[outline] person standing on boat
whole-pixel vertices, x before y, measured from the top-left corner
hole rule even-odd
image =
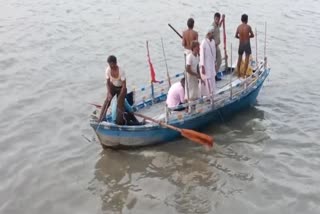
[[[241,18],[242,24],[240,24],[237,28],[235,35],[235,37],[239,39],[239,47],[238,52],[239,56],[238,58],[237,67],[238,77],[240,77],[240,68],[242,60],[243,54],[244,52],[245,54],[245,63],[244,67],[245,77],[248,68],[249,60],[249,56],[251,55],[251,51],[250,38],[253,38],[254,36],[253,32],[252,31],[251,26],[247,24],[248,22],[248,16],[247,14],[243,14]]]
[[[193,18],[189,18],[187,22],[188,29],[183,32],[182,40],[182,44],[185,49],[185,53],[186,55],[190,53],[191,51],[191,44],[194,40],[198,41],[198,32],[194,30],[193,31],[194,24],[194,20]]]
[[[220,29],[225,17],[224,13],[221,20],[221,14],[217,12],[217,13],[214,14],[214,21],[212,25],[213,27],[213,38],[215,42],[216,48],[216,71],[218,72],[220,68],[222,60],[221,51],[219,47],[220,43],[221,43],[220,36]],[[217,81],[217,76],[216,79]]]
[[[100,123],[103,120],[110,105],[112,99],[115,95],[119,96],[122,93],[125,98],[125,96],[127,91],[126,86],[126,80],[125,73],[122,68],[118,65],[117,64],[117,59],[114,55],[110,55],[107,60],[108,66],[105,73],[106,77],[107,96],[103,105],[99,119]],[[125,108],[122,106],[117,106],[120,108]]]
[[[215,42],[213,39],[213,29],[211,28],[207,31],[206,38],[201,42],[200,49],[200,60],[199,64],[200,70],[201,79],[202,79],[205,86],[203,90],[201,86],[201,94],[206,96],[211,95],[213,95],[215,88],[215,83],[216,69],[215,71],[216,63],[216,47]]]
[[[191,101],[195,100],[199,98],[199,78],[201,81],[201,78],[199,70],[199,55],[200,45],[198,41],[194,40],[191,44],[191,50],[192,52],[187,55],[186,60],[186,81],[188,81],[188,87],[189,88],[185,87],[185,95],[187,95],[185,98],[190,100]]]
[[[177,107],[182,104],[185,103],[185,78],[183,78],[178,82],[177,82],[172,85],[171,86],[168,92],[167,97],[166,103],[169,108],[173,108]],[[186,108],[180,108],[182,109],[176,109],[178,110],[182,110]]]

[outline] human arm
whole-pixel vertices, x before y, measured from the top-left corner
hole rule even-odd
[[[183,32],[182,36],[183,34],[182,39],[182,45],[185,49],[186,48],[187,42],[185,36],[185,32]]]
[[[122,82],[122,84],[121,93],[125,91],[123,90],[126,90],[126,77],[125,73],[121,67],[121,70],[119,69],[120,78]]]
[[[112,84],[110,79],[111,77],[111,71],[110,67],[107,67],[105,74],[106,76],[105,75],[106,81],[107,95],[108,96],[106,97],[111,96],[111,84]]]
[[[180,90],[179,91],[179,95],[178,93],[179,97],[179,102],[181,103],[185,103],[186,99],[185,98],[185,89],[181,86]]]
[[[219,27],[221,27],[223,22],[224,22],[225,18],[225,14],[222,14],[222,19],[220,20]]]
[[[249,26],[249,30],[250,38],[253,38],[254,36],[254,34],[252,30],[251,26]]]
[[[124,92],[126,89],[126,80],[123,80],[122,83],[121,92],[119,93],[124,93]]]
[[[239,38],[237,39],[241,38],[239,36],[239,27],[238,27],[235,34],[235,38]]]
[[[205,74],[204,59],[204,51],[205,53],[204,46],[204,42],[202,42],[200,46],[200,51],[199,55],[200,53],[200,57],[199,66],[201,71],[204,76]]]

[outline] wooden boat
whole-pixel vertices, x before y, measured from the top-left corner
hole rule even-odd
[[[203,97],[193,102],[182,105],[181,107],[191,108],[189,107],[195,104],[196,108],[189,111],[175,111],[166,107],[165,101],[169,87],[167,81],[161,81],[152,85],[152,93],[150,93],[150,87],[143,87],[138,90],[132,90],[134,99],[134,107],[138,113],[163,121],[168,124],[181,128],[194,129],[198,130],[212,123],[218,123],[240,111],[254,105],[265,80],[270,72],[270,70],[265,59],[256,64],[253,75],[245,79],[239,79],[233,73],[233,67],[227,69],[223,69],[222,73],[222,80],[217,82],[218,89],[213,97]],[[130,147],[143,146],[168,142],[180,136],[179,132],[159,126],[159,124],[148,122],[144,125],[128,126],[122,126],[112,123],[110,114],[108,114],[105,121],[98,123],[96,113],[91,116],[90,124],[97,136],[103,148],[110,147],[114,148],[123,147]],[[182,78],[183,73],[171,77],[171,82],[177,82]]]

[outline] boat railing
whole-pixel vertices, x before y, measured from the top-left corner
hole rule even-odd
[[[170,116],[175,113],[179,113],[179,111],[177,110],[186,109],[183,113],[186,114],[195,113],[193,112],[202,113],[197,109],[203,109],[204,106],[209,107],[208,109],[214,109],[218,108],[222,106],[228,102],[239,98],[243,94],[247,92],[253,88],[257,81],[263,73],[265,69],[266,64],[266,60],[263,60],[256,64],[255,72],[249,77],[237,84],[232,84],[232,82],[227,84],[222,87],[223,88],[229,85],[229,87],[224,90],[218,90],[214,96],[210,95],[206,96],[203,96],[196,100],[185,103],[173,108],[170,108],[166,106],[165,111],[166,116],[165,120],[168,121],[171,119]]]

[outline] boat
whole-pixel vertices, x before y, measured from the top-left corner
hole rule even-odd
[[[259,92],[270,72],[266,56],[258,62],[254,61],[253,74],[246,78],[238,78],[234,73],[234,66],[222,68],[219,73],[222,77],[221,81],[217,81],[217,89],[214,96],[202,97],[195,101],[184,104],[178,107],[184,107],[190,109],[187,111],[176,111],[167,107],[165,102],[169,85],[168,81],[164,80],[154,83],[149,86],[131,90],[131,101],[136,112],[151,117],[156,120],[180,128],[199,130],[210,124],[223,122],[224,120],[241,111],[255,105]],[[145,125],[135,125],[131,126],[123,125],[118,125],[111,122],[111,115],[108,113],[105,120],[100,123],[98,121],[98,113],[99,109],[95,109],[94,114],[91,115],[90,124],[103,148],[128,148],[151,145],[169,142],[179,137],[180,133],[162,126],[157,123],[146,121]],[[183,77],[184,73],[179,73],[170,77],[171,83],[179,81]]]

